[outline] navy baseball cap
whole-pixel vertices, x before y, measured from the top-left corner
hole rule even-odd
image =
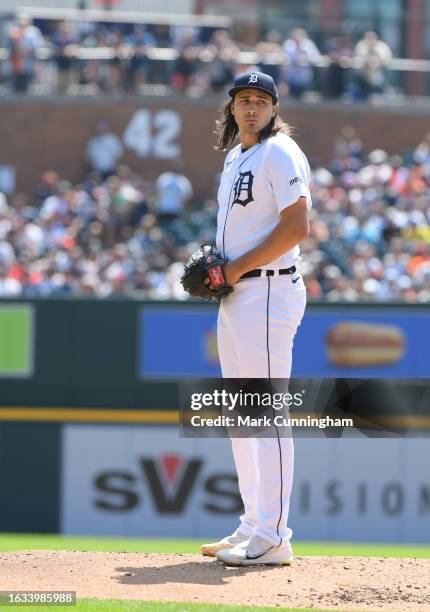
[[[232,97],[239,91],[245,89],[255,89],[263,91],[271,95],[275,103],[278,101],[278,92],[274,80],[270,75],[260,72],[248,72],[240,75],[235,79],[233,88],[230,89],[228,93]]]

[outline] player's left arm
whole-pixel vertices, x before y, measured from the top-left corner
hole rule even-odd
[[[308,236],[309,232],[309,219],[307,198],[302,196],[293,204],[283,209],[280,213],[280,220],[278,224],[262,243],[237,259],[226,263],[224,267],[224,273],[229,284],[233,286],[242,275],[251,270],[265,266],[285,253],[293,248]]]

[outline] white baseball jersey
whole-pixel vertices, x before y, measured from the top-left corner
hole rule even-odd
[[[263,242],[280,221],[280,212],[297,201],[302,196],[306,197],[310,208],[311,200],[309,189],[310,171],[306,157],[297,144],[287,134],[277,134],[257,144],[243,152],[240,144],[228,153],[225,162],[218,194],[219,207],[216,244],[220,252],[230,260],[234,260]],[[300,250],[297,246],[263,268],[274,269],[287,268],[298,263]]]
[[[242,153],[240,144],[227,155],[218,195],[219,201],[217,247],[224,256],[233,260],[262,243],[279,222],[281,211],[294,203],[303,195],[311,207],[309,188],[309,166],[306,158],[296,143],[286,135],[280,134],[269,138]],[[306,290],[300,274],[296,274],[265,276],[239,280],[230,295],[221,302],[218,318],[218,348],[223,378],[290,378],[294,337],[303,317],[306,301]],[[272,438],[232,438],[232,447],[244,509],[240,522],[239,531],[248,537],[258,535],[273,546],[283,545],[291,538],[292,532],[288,525],[288,513],[293,476],[294,456],[293,439],[279,434]],[[262,269],[277,269],[288,268],[296,264],[299,258],[298,245]]]

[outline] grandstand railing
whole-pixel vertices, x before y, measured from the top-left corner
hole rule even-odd
[[[70,57],[80,60],[104,60],[108,61],[116,58],[118,54],[114,47],[80,47]],[[386,65],[386,69],[404,72],[414,71],[419,72],[430,72],[430,60],[420,59],[392,58]],[[239,51],[235,58],[236,63],[244,65],[260,64],[261,63],[273,65],[289,65],[286,60],[282,63],[267,56],[251,51]],[[161,47],[148,48],[147,54],[148,58],[155,61],[173,61],[179,57],[180,53],[177,48]],[[56,56],[54,49],[47,46],[37,50],[36,57],[39,61],[54,60]],[[344,67],[360,69],[364,63],[358,58],[343,58]],[[329,56],[322,56],[312,64],[318,68],[327,67],[331,61]],[[209,62],[213,58],[203,50],[197,58],[202,62]],[[5,48],[0,48],[0,60],[7,60],[9,56],[9,50]]]
[[[394,58],[386,65],[386,84],[383,95],[396,104],[403,104],[405,99],[410,103],[427,105],[430,101],[430,60]],[[136,93],[151,93],[162,95],[170,93],[170,77],[174,62],[181,55],[176,48],[163,47],[154,47],[147,50],[147,56],[152,64],[148,80]],[[56,58],[55,49],[47,46],[39,49],[36,54],[36,58],[40,63],[36,76],[27,93],[37,95],[56,95],[58,91],[58,70],[55,62]],[[131,59],[133,51],[129,48],[127,58],[118,55],[116,49],[111,47],[99,47],[89,48],[79,47],[71,56],[78,64],[93,61],[99,62],[107,75],[111,69],[109,63],[118,56],[127,61]],[[254,65],[274,66],[278,65],[284,68],[288,66],[287,60],[281,63],[270,56],[266,56],[250,51],[239,51],[234,59],[236,65],[246,67]],[[324,96],[320,91],[320,84],[324,71],[329,66],[331,59],[327,56],[322,56],[313,65],[315,72],[314,84],[304,97],[305,101],[319,100]],[[9,94],[8,79],[10,75],[8,65],[9,51],[5,48],[0,48],[0,96]],[[348,70],[347,82],[352,84],[362,65],[358,58],[344,58],[340,64]],[[67,95],[84,95],[91,92],[87,91],[88,85],[73,83],[67,91]],[[409,93],[408,80],[413,76],[422,82],[421,91],[418,95]],[[213,60],[212,54],[203,49],[197,56],[197,61],[203,66]],[[110,92],[100,91],[100,96]]]
[[[229,28],[232,26],[232,18],[227,16],[211,15],[200,15],[162,12],[131,11],[84,9],[48,8],[20,6],[13,14],[18,17],[23,14],[33,19],[59,21],[74,21],[102,23],[128,23],[139,24],[185,26]]]

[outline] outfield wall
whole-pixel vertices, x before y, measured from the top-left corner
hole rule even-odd
[[[56,300],[4,300],[0,302],[0,488],[3,502],[0,506],[0,531],[56,532],[138,536],[215,537],[233,528],[241,510],[231,452],[225,439],[181,439],[174,424],[179,403],[178,381],[184,378],[219,374],[215,340],[216,307],[197,303],[145,303],[129,300]],[[430,480],[428,470],[430,439],[297,439],[295,481],[290,520],[297,538],[310,539],[417,542],[430,541]],[[343,377],[430,378],[427,354],[430,309],[426,306],[369,306],[310,305],[295,343],[296,376],[339,376],[338,366],[331,361],[326,340],[334,324],[360,321],[379,329],[382,323],[395,328],[404,346],[394,363],[342,369]]]
[[[229,441],[222,439],[179,439],[176,428],[66,425],[62,433],[62,475],[60,529],[62,533],[156,537],[217,538],[237,528],[237,517],[242,511]],[[297,439],[295,443],[295,478],[290,515],[290,524],[297,539],[405,542],[430,542],[430,483],[427,462],[422,460],[430,453],[430,440],[332,439]]]
[[[135,537],[171,537],[214,538],[235,529],[241,505],[229,442],[224,439],[182,439],[174,426],[67,424],[4,424],[0,425],[0,483],[3,501],[0,507],[0,531],[105,535]],[[296,439],[295,476],[289,523],[296,538],[307,540],[411,542],[430,543],[430,482],[428,470],[429,439]]]
[[[129,299],[101,300],[59,299],[46,300],[0,300],[0,406],[81,407],[127,409],[178,409],[177,381],[189,377],[216,377],[220,375],[216,338],[217,305],[198,302],[141,302]],[[427,355],[430,342],[430,305],[367,304],[340,306],[336,304],[310,304],[295,339],[292,375],[301,377],[416,378],[430,378],[430,363]],[[354,354],[347,367],[340,367],[330,352],[330,335],[340,323],[353,327],[356,323],[365,324],[372,341],[360,365],[354,365]],[[398,344],[395,354],[375,361],[373,350],[379,351],[381,328],[397,339]]]

